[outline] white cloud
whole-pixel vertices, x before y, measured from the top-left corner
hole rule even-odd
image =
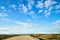
[[[60,33],[60,20],[57,20],[51,23],[53,24],[55,29],[57,32],[58,33]]]
[[[44,13],[47,13],[48,11],[49,10],[44,10]]]
[[[55,6],[55,9],[60,9],[60,4],[59,4]]]
[[[42,2],[38,1],[36,5],[37,8],[43,8],[44,6],[44,4]]]
[[[31,22],[31,19],[27,19],[28,22]]]
[[[17,22],[17,24],[19,24],[20,26],[10,26],[6,28],[0,28],[0,34],[29,34],[29,33],[34,33],[35,30],[31,29],[33,27],[37,26],[37,24],[29,24],[29,23],[24,23],[24,22]],[[30,27],[27,27],[27,26],[30,26]],[[31,27],[31,26],[33,26]],[[21,26],[22,25],[22,26]]]
[[[30,11],[29,15],[34,15],[36,13],[34,11]]]
[[[31,27],[33,25],[28,23],[22,22],[14,21],[16,22],[16,23],[22,26],[27,27]]]
[[[6,21],[12,21],[10,19],[6,18],[1,18],[1,20]]]
[[[4,6],[0,6],[0,9],[3,9],[4,11],[5,7]]]
[[[38,13],[39,14],[43,12],[43,10],[39,10]]]
[[[46,8],[47,8],[57,3],[56,1],[48,0],[46,0],[45,3],[44,3]]]
[[[10,7],[16,10],[16,5],[14,4],[12,5],[10,5]]]
[[[53,7],[54,6],[50,6],[48,10],[48,11],[52,11]]]
[[[32,18],[37,18],[37,16],[34,11],[30,11],[29,14]]]
[[[0,28],[0,31],[8,31],[9,28]]]
[[[28,5],[28,9],[31,10],[32,8],[32,7],[29,3]]]
[[[24,27],[31,27],[32,25],[32,24],[24,22],[21,22],[13,20],[6,18],[1,18],[1,20],[8,22],[12,22]]]
[[[19,12],[19,13],[23,13],[27,14],[28,12],[28,7],[27,6],[23,4],[19,4],[18,8]]]
[[[3,28],[5,27],[1,28],[0,29],[0,34],[14,34],[18,32],[19,31],[21,31],[18,29],[21,29],[17,26],[8,26],[10,27],[5,28],[7,27]]]
[[[13,20],[6,18],[1,18],[1,20],[8,22],[12,22],[19,25],[23,27],[27,27],[38,26],[38,25],[34,23],[22,22]],[[30,21],[30,20],[29,19],[29,21]]]
[[[27,13],[28,9],[24,4],[20,5],[22,6],[22,11],[25,13]]]
[[[0,17],[4,17],[9,16],[7,14],[2,12],[1,14],[0,12]]]
[[[31,10],[33,5],[34,5],[34,1],[32,0],[26,0],[28,1],[28,5],[27,5],[29,10]]]
[[[56,21],[51,23],[53,24],[60,27],[60,20],[58,20]]]
[[[23,34],[34,33],[35,30],[31,29],[33,27],[37,27],[39,25],[35,23],[30,23],[17,21],[6,18],[1,18],[1,20],[5,21],[9,21],[13,23],[13,22],[19,25],[20,26],[10,26],[6,28],[1,28],[0,30],[0,34]]]
[[[14,4],[12,5],[9,6],[11,7],[16,7],[16,5]]]
[[[34,30],[30,29],[26,28],[28,29],[26,29],[21,33],[26,34],[30,34],[34,33]]]
[[[51,12],[46,12],[44,16],[47,17],[51,15]]]
[[[21,26],[25,28],[28,27],[26,28],[31,27],[35,27],[39,25],[35,23],[31,23],[25,22],[14,21],[15,23],[20,25]]]
[[[51,14],[51,12],[52,8],[51,8],[47,10],[44,10],[44,17],[48,18]]]

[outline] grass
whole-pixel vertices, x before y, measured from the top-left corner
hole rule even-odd
[[[30,35],[28,36],[34,37],[40,39],[45,39],[52,40],[57,39],[55,40],[60,40],[60,34],[25,34],[26,35]],[[0,35],[0,40],[9,38],[13,37],[17,36],[15,37],[20,36],[24,35],[23,34],[19,34],[21,35]]]

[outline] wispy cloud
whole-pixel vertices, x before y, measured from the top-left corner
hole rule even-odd
[[[30,15],[32,16],[36,13],[34,11],[30,11],[29,14]]]
[[[14,34],[18,31],[20,31],[18,29],[20,28],[17,26],[8,26],[10,27],[5,28],[7,27],[3,28],[0,28],[0,34]]]
[[[60,33],[60,20],[57,20],[51,23],[54,25],[55,30],[59,33]]]
[[[45,22],[45,20],[42,20],[42,19],[51,17],[52,15],[55,16],[55,14],[52,14],[54,12],[54,13],[58,13],[59,12],[60,13],[60,10],[59,9],[60,9],[60,4],[59,3],[57,3],[57,1],[54,1],[54,0],[43,0],[42,2],[41,0],[36,0],[36,1],[35,0],[19,0],[17,1],[15,0],[16,1],[16,3],[14,2],[14,3],[8,4],[8,6],[5,6],[5,3],[4,6],[2,6],[0,5],[0,9],[1,11],[0,11],[0,19],[2,19],[0,21],[2,20],[2,22],[0,24],[2,23],[5,22],[5,21],[9,23],[9,25],[7,25],[7,23],[6,23],[6,26],[5,23],[4,24],[5,26],[4,27],[8,26],[7,28],[0,28],[0,33],[33,33],[33,32],[39,33],[40,31],[43,32],[44,31],[44,32],[47,32],[48,31],[56,30],[55,27],[51,27],[51,28],[45,28],[45,27],[42,27],[40,25],[37,25],[40,24],[39,20],[42,20],[42,22]],[[57,27],[60,27],[60,20],[58,20],[52,23],[53,24],[56,25]],[[13,16],[17,18],[13,18]],[[6,31],[6,32],[2,32],[2,31]],[[9,14],[9,12],[12,14]],[[18,14],[18,13],[21,13],[21,14]],[[23,19],[23,18],[26,18],[26,19]],[[10,26],[11,23],[12,25]],[[8,3],[10,3],[10,1]],[[11,18],[10,20],[9,18]],[[14,21],[13,19],[15,19]],[[17,20],[19,20],[18,22]],[[59,15],[57,16],[58,17]],[[37,19],[37,20],[34,19]],[[26,1],[24,2],[24,1]],[[25,2],[27,2],[25,3]],[[18,3],[16,4],[16,3]],[[17,4],[19,4],[17,5]],[[38,22],[36,23],[36,22]],[[39,23],[37,24],[37,23]],[[3,26],[3,24],[2,25]],[[42,25],[42,26],[44,26]],[[38,27],[40,27],[38,28]],[[6,1],[5,1],[6,2]],[[17,15],[16,14],[17,14]],[[40,14],[41,14],[41,15]],[[9,16],[10,15],[10,16]],[[11,15],[12,15],[12,16]],[[58,19],[58,18],[57,18]],[[54,19],[55,20],[55,19]],[[37,21],[38,20],[38,21]],[[16,25],[15,25],[16,24]],[[50,24],[49,24],[50,25]],[[30,29],[31,28],[31,29]],[[37,28],[37,29],[36,29]],[[51,29],[52,28],[52,29]],[[53,28],[54,28],[54,29]],[[37,30],[38,29],[38,30]]]
[[[0,31],[8,31],[9,28],[0,28]]]
[[[27,19],[27,22],[31,22],[32,20],[31,19]]]
[[[34,33],[34,30],[31,29],[27,27],[25,28],[17,26],[11,26],[13,27],[9,27],[8,29],[1,28],[0,30],[0,34],[25,34]]]
[[[37,1],[36,7],[39,8],[43,8],[44,6],[44,5],[41,1]]]
[[[47,17],[51,15],[51,12],[46,12],[44,16]]]
[[[0,6],[0,11],[1,9],[2,13],[6,12],[4,13],[11,12],[11,10],[9,10],[5,7],[7,6]],[[10,6],[9,5],[9,7],[10,7]]]
[[[22,5],[22,9],[24,13],[27,13],[28,9],[23,3]]]
[[[46,0],[44,3],[40,1],[37,1],[36,7],[39,8],[46,8],[44,9],[38,10],[38,12],[43,14],[42,11],[44,12],[44,16],[47,17],[49,17],[50,16],[52,11],[55,4],[57,4],[57,2],[55,1],[50,0]]]
[[[46,0],[45,3],[44,3],[46,8],[47,8],[57,3],[56,1],[48,0]]]
[[[43,10],[39,10],[38,13],[39,14],[43,12]]]
[[[9,16],[5,13],[1,12],[0,15],[0,17],[4,17]]]
[[[44,13],[44,17],[48,18],[51,14],[52,13],[48,10],[45,10]]]
[[[31,26],[33,26],[28,24],[28,23],[21,22],[17,22],[16,20],[17,25],[18,24],[26,27],[29,26],[27,27]]]
[[[37,16],[34,11],[30,11],[29,14],[32,18],[37,18]]]
[[[27,6],[29,10],[31,10],[35,2],[34,0],[27,0],[28,2]]]
[[[15,27],[15,25],[7,27],[8,28],[1,28],[0,31],[0,35],[1,33],[4,34],[23,34],[30,33],[34,33],[34,30],[30,28],[35,27],[37,27],[39,25],[35,23],[30,23],[17,21],[8,19],[6,19],[6,18],[2,20],[7,21],[11,21],[13,23],[17,24]],[[20,26],[17,26],[18,25]]]
[[[0,9],[4,10],[6,8],[4,6],[0,6]]]
[[[6,18],[2,18],[0,19],[7,22],[11,22],[17,24],[21,26],[26,27],[38,26],[38,24],[34,23],[25,22],[17,21]],[[30,21],[30,20],[29,19],[29,21]]]
[[[1,20],[5,21],[9,21],[7,22],[11,21],[13,21],[7,18],[1,18]]]
[[[60,3],[53,8],[57,9],[60,9]]]
[[[51,6],[48,8],[48,12],[49,10],[51,12],[53,8],[53,6]]]
[[[59,3],[53,8],[55,9],[55,13],[60,13],[60,3]]]
[[[34,17],[34,14],[36,18],[39,17],[35,15],[35,11],[34,10],[32,10],[32,8],[39,8],[38,12],[37,13],[39,12],[40,13],[42,12],[42,10],[45,11],[46,10],[46,7],[48,11],[49,11],[48,13],[45,13],[45,16],[46,14],[50,16],[51,12],[53,10],[53,8],[59,9],[60,6],[60,4],[56,5],[54,8],[54,5],[58,3],[56,1],[52,1],[52,0],[47,0],[43,2],[42,1],[36,1],[37,3],[35,4],[35,0],[26,0],[27,1],[27,5],[24,4],[24,3],[19,3],[18,8],[16,4],[12,4],[9,7],[11,11],[11,8],[15,9],[15,10],[18,9],[19,10],[19,13],[26,13],[32,16],[32,17]],[[8,11],[8,10],[6,10],[6,8],[3,6],[0,7],[0,9],[4,9],[5,11]],[[34,13],[31,13],[31,11],[33,11]],[[44,8],[40,10],[40,8]],[[0,16],[2,15],[0,14]],[[23,0],[22,1],[23,2]],[[20,0],[19,0],[20,1]],[[49,12],[50,12],[50,13]],[[43,14],[43,13],[42,13]],[[48,17],[48,16],[47,17]]]
[[[56,21],[51,23],[53,24],[60,27],[60,20],[58,20]]]
[[[20,13],[23,13],[27,14],[28,13],[28,9],[26,5],[22,4],[20,4],[18,9]]]
[[[57,2],[56,1],[48,0],[44,1],[44,3],[41,1],[36,1],[37,3],[35,5],[35,0],[27,0],[28,4],[27,5],[23,4],[19,4],[19,7],[17,8],[21,14],[22,13],[28,14],[34,18],[37,18],[39,16],[35,15],[35,11],[31,9],[34,8],[32,7],[39,8],[38,12],[36,13],[40,13],[43,11],[45,14],[44,15],[45,17],[49,17],[50,16],[55,4],[57,4]],[[16,5],[11,5],[11,7],[16,8]],[[47,10],[46,14],[45,11],[45,10]],[[41,8],[43,9],[40,9]],[[42,13],[42,14],[43,14],[44,13]]]
[[[15,21],[16,23],[24,27],[28,27],[37,26],[39,25],[31,23],[21,22]]]
[[[16,10],[16,7],[18,7],[14,4],[10,5],[10,8],[12,8]]]
[[[28,9],[27,6],[23,5],[25,4],[20,4],[18,9],[20,13],[24,13],[27,14],[28,13]]]

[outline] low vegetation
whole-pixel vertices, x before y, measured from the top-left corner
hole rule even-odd
[[[60,40],[60,34],[23,34],[25,35],[22,34],[20,35],[0,35],[0,40],[5,39],[11,38],[14,37],[23,36],[27,36],[28,35],[32,37],[37,38],[41,40]]]

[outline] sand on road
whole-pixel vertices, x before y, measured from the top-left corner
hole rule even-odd
[[[35,38],[28,35],[25,35],[21,36],[17,36],[5,39],[6,40],[40,40],[37,38]]]

